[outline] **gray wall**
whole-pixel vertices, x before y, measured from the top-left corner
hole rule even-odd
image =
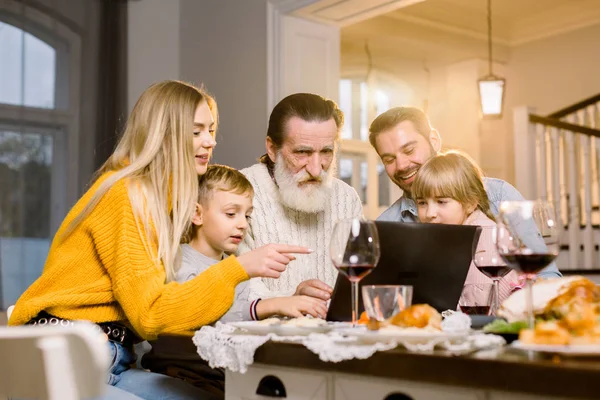
[[[267,23],[266,0],[246,0],[242,1],[224,0],[182,0],[180,34],[181,41],[180,62],[182,78],[197,83],[202,82],[216,98],[220,112],[220,125],[214,157],[214,162],[227,164],[237,168],[242,168],[253,164],[257,158],[265,152],[265,142],[267,119]]]
[[[180,0],[145,0],[128,2],[128,57],[127,61],[128,73],[128,112],[132,110],[138,98],[145,89],[153,83],[164,80],[173,79],[181,79],[179,64],[180,45],[179,38],[180,12]]]
[[[265,152],[265,139],[268,114],[267,101],[267,0],[168,0],[146,0],[129,3],[129,104],[130,110],[140,93],[151,83],[166,79],[180,79],[204,86],[214,95],[218,103],[221,121],[213,161],[241,168],[251,165]]]

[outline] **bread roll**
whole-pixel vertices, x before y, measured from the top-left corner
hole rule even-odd
[[[441,329],[441,323],[442,317],[434,308],[426,304],[418,304],[407,308],[390,318],[389,322],[393,325],[401,327],[413,327],[420,328],[431,327],[437,329]]]

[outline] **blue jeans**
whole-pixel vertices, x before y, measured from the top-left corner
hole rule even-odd
[[[159,399],[164,400],[194,399],[203,400],[215,400],[219,398],[182,380],[164,375],[150,372],[140,369],[131,369],[130,366],[136,362],[136,356],[129,350],[117,343],[109,341],[112,362],[109,369],[108,382],[109,387],[101,399],[132,400],[144,399],[149,400]]]

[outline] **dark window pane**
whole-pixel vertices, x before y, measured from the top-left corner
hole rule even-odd
[[[23,292],[41,273],[50,245],[51,182],[53,150],[53,139],[50,135],[35,133],[23,133],[0,129],[0,203],[0,307],[4,309],[15,302]]]
[[[50,213],[52,153],[52,137],[44,134],[20,133],[0,130],[0,186],[2,190],[0,194],[0,237],[50,238]]]

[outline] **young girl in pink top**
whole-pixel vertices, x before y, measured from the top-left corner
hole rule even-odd
[[[490,212],[489,201],[484,187],[482,171],[468,155],[457,151],[450,151],[436,155],[428,160],[419,170],[412,187],[412,194],[417,205],[420,222],[464,225],[495,226],[494,216]],[[512,270],[499,281],[499,301],[504,300],[518,283],[518,274]],[[465,284],[491,284],[492,280],[482,273],[471,263],[466,279]],[[466,290],[476,291],[476,285],[468,285],[461,297],[468,297],[476,300],[478,305],[488,305],[488,293],[483,292],[465,293]]]

